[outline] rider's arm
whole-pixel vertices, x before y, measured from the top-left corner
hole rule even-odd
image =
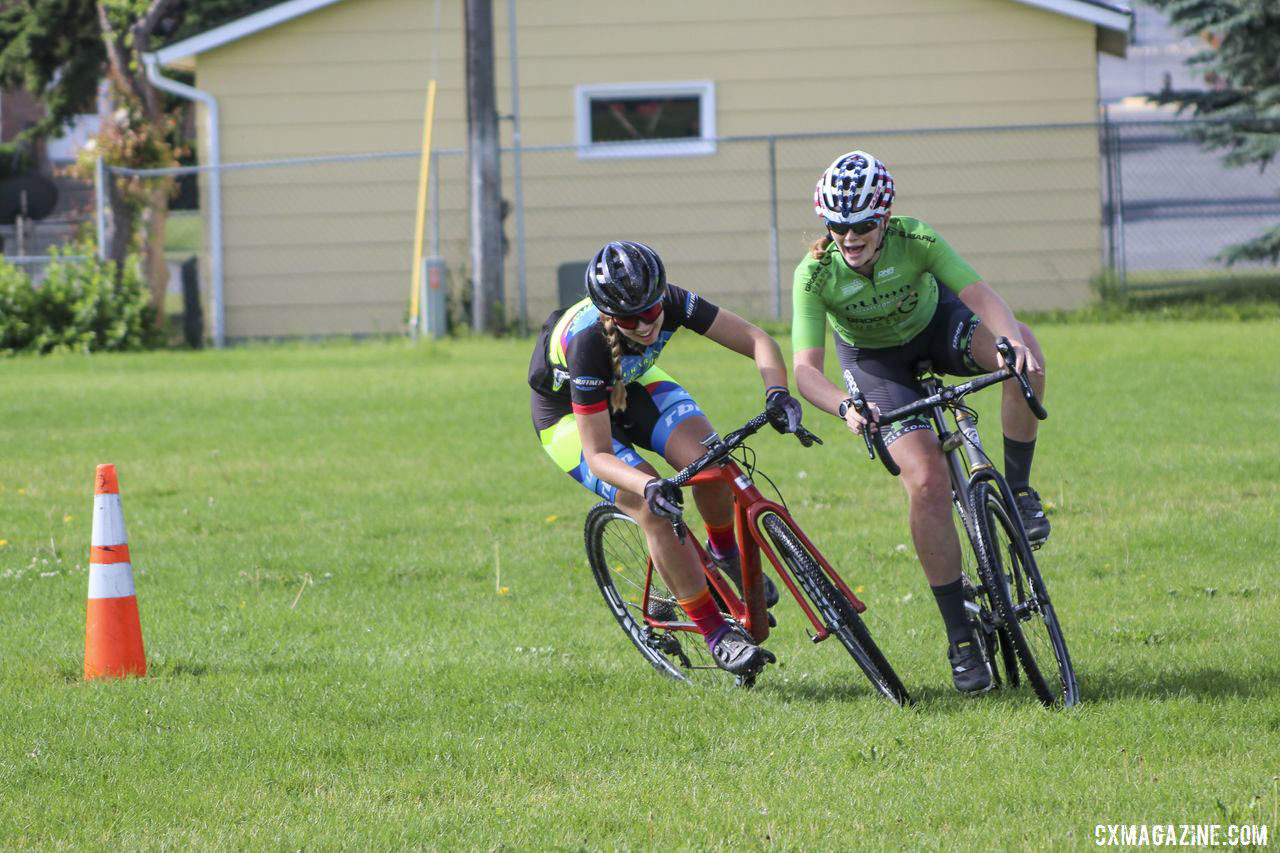
[[[609,413],[606,409],[589,413],[575,411],[575,421],[583,450],[583,455],[592,474],[617,487],[636,494],[643,495],[645,485],[653,476],[630,466],[613,453],[612,427]]]
[[[787,373],[784,360],[779,346],[773,338],[761,329],[729,311],[721,307],[704,335],[727,348],[754,360],[762,377],[766,390],[776,387],[787,388]]]
[[[1002,297],[983,281],[977,281],[960,290],[959,297],[982,321],[996,337],[1007,337],[1013,346],[1018,367],[1033,373],[1043,373],[1043,368],[1028,347],[1024,344],[1021,329],[1011,310]]]
[[[805,399],[822,410],[838,417],[840,404],[848,397],[847,391],[841,389],[828,380],[824,372],[824,363],[825,351],[823,347],[814,347],[796,351],[793,360],[798,390]],[[850,430],[860,434],[864,418],[851,407],[847,411],[845,417],[846,424]],[[875,403],[870,403],[874,421],[878,420],[879,410]]]
[[[824,372],[825,351],[822,346],[795,351],[793,360],[797,387],[800,393],[806,400],[827,413],[836,414],[839,403],[846,398],[847,394],[829,381]]]

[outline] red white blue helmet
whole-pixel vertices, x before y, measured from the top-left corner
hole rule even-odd
[[[840,156],[824,171],[815,188],[814,201],[816,215],[830,222],[840,224],[854,224],[878,216],[888,216],[894,197],[894,181],[887,168],[872,155],[859,149]]]

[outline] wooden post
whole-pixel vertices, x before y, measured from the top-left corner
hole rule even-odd
[[[479,332],[496,332],[504,325],[503,262],[500,205],[500,166],[494,64],[492,0],[464,0],[466,43],[469,196],[470,200],[470,248],[473,283],[473,328]]]

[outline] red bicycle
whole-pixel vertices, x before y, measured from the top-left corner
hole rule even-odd
[[[765,605],[760,554],[767,558],[814,628],[813,643],[835,635],[881,695],[902,706],[911,699],[871,636],[860,615],[866,608],[791,516],[784,503],[765,499],[751,478],[757,473],[752,450],[743,443],[770,421],[766,411],[722,439],[713,435],[704,442],[705,454],[669,479],[679,486],[720,481],[728,484],[733,494],[735,523],[741,562],[741,591],[718,569],[695,538],[694,542],[708,583],[723,605],[725,618],[739,625],[760,643],[768,637],[772,619]],[[716,666],[697,627],[686,618],[655,568],[640,526],[613,503],[600,503],[588,512],[585,527],[585,546],[594,577],[617,623],[646,660],[662,674],[684,681],[730,677]],[[795,434],[805,447],[822,441],[802,427]],[[757,674],[736,678],[741,686],[752,686]],[[683,535],[683,522],[676,520],[677,534]]]

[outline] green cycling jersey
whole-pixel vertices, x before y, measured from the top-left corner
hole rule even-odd
[[[940,283],[957,293],[982,278],[935,230],[922,220],[894,215],[889,221],[881,251],[869,279],[850,269],[834,241],[819,259],[807,255],[795,271],[793,290],[793,346],[796,351],[824,346],[826,320],[848,344],[861,348],[885,348],[907,343],[925,328],[937,307]]]

